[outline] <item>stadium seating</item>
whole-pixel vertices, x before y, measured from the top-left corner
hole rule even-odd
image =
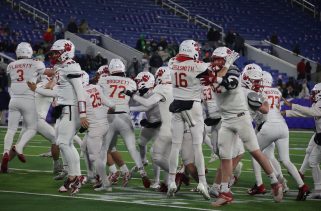
[[[321,23],[318,19],[314,19],[312,15],[302,11],[302,8],[296,6],[292,7],[289,1],[277,1],[273,0],[257,1],[220,0],[205,1],[193,0],[173,0],[177,3],[188,9],[192,15],[200,15],[224,27],[225,30],[231,30],[239,32],[245,39],[258,40],[269,39],[273,32],[277,34],[279,39],[280,45],[290,50],[292,50],[295,44],[298,43],[301,49],[301,54],[313,60],[321,62],[321,56],[320,52],[321,48]]]

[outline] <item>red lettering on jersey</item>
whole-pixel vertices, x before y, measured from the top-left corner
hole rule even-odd
[[[108,79],[107,82],[107,84],[118,84],[129,85],[129,81],[125,80],[120,80]]]
[[[185,66],[177,65],[173,65],[172,68],[173,70],[182,71],[193,72],[194,70],[194,66]]]

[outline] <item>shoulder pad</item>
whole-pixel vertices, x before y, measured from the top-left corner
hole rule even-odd
[[[264,101],[264,97],[262,95],[255,92],[251,92],[250,93],[249,92],[247,96],[248,100],[248,103],[250,107],[254,110],[255,110],[259,109],[261,105],[262,105]]]

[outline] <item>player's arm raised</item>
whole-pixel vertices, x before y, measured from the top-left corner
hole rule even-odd
[[[319,106],[315,105],[311,107],[307,107],[296,104],[292,104],[292,110],[286,110],[283,114],[288,117],[321,117],[321,109]]]

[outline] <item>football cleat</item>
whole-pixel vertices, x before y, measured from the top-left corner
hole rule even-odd
[[[57,190],[62,193],[64,192],[68,192],[68,189],[63,185]]]
[[[219,194],[218,199],[214,202],[213,202],[210,204],[214,207],[218,207],[231,203],[233,200],[233,196],[231,192],[226,192],[228,193],[223,192]]]
[[[218,198],[218,197],[220,193],[219,187],[217,187],[211,186],[209,189],[209,193],[210,197],[214,198]]]
[[[142,162],[144,167],[146,167],[149,163],[149,161],[147,160],[143,160]]]
[[[193,187],[195,188],[190,189],[190,192],[194,192],[198,193],[200,191],[196,188],[198,187]]]
[[[158,190],[160,187],[160,183],[158,182],[153,183],[150,187],[150,188]]]
[[[2,158],[1,165],[1,172],[4,173],[8,173],[8,165],[9,159],[9,155],[6,151],[6,153],[4,153]]]
[[[219,159],[218,155],[216,155],[213,151],[211,154],[210,161],[209,159],[208,163],[211,163]]]
[[[138,172],[138,167],[137,166],[133,166],[130,171],[131,175],[132,175],[137,172]]]
[[[81,186],[84,182],[84,185],[87,179],[85,176],[78,176],[71,182],[70,189],[70,195],[73,196],[80,191]]]
[[[174,197],[176,192],[177,192],[177,187],[175,182],[171,182],[173,183],[170,183],[168,188],[167,195],[168,198]]]
[[[73,181],[71,181],[68,177],[64,182],[64,184],[57,190],[60,192],[67,192],[71,187],[71,185]],[[75,177],[74,181],[76,179]]]
[[[283,198],[283,190],[282,186],[279,182],[277,183],[271,184],[271,186],[272,190],[271,190],[273,198],[275,202],[281,202]]]
[[[94,189],[95,191],[100,192],[104,191],[107,192],[111,192],[112,191],[112,187],[109,185],[106,186],[102,185],[103,186]]]
[[[197,187],[197,189],[201,195],[202,195],[205,200],[209,200],[210,199],[210,195],[209,195],[207,187],[203,184],[201,183],[199,183]]]
[[[183,182],[185,185],[189,185],[189,178],[183,173],[178,172],[176,175],[175,180],[175,182],[177,186],[177,191],[179,191],[182,184]]]
[[[303,186],[299,188],[299,190],[296,200],[299,201],[305,201],[307,197],[310,193],[308,186],[305,184]]]
[[[143,176],[142,179],[143,184],[145,188],[150,188],[151,183],[148,177],[147,176]]]
[[[118,171],[114,173],[110,173],[108,176],[108,179],[112,185],[115,184],[117,184],[118,181],[120,176],[120,172]]]
[[[41,157],[52,157],[52,154],[50,149],[48,152],[42,153],[38,155]]]
[[[131,175],[130,172],[125,172],[123,175],[123,181],[122,186],[125,187],[127,186],[130,179],[131,179]]]
[[[53,174],[56,175],[60,173],[62,170],[63,172],[63,165],[61,161],[59,160],[57,160],[57,161],[53,163]]]
[[[82,176],[78,176],[78,178],[80,182],[81,185],[85,185],[87,183],[88,179],[88,177],[86,176],[80,175]]]
[[[250,195],[265,194],[266,192],[266,190],[264,184],[262,184],[259,186],[256,185],[256,184],[250,189],[248,189],[247,193]]]
[[[24,155],[21,153],[21,154],[17,152],[15,144],[12,148],[13,151],[17,154],[18,158],[22,163],[26,163],[26,159]]]
[[[288,186],[287,185],[287,180],[284,178],[280,179],[279,180],[279,181],[282,185],[283,193],[286,193],[290,190]]]
[[[55,180],[63,180],[68,174],[69,173],[65,170],[62,171],[57,175],[52,178]]]
[[[321,190],[315,190],[312,194],[307,197],[310,199],[321,199]]]
[[[168,191],[168,187],[163,181],[160,185],[160,186],[158,190],[160,192],[167,193]]]

